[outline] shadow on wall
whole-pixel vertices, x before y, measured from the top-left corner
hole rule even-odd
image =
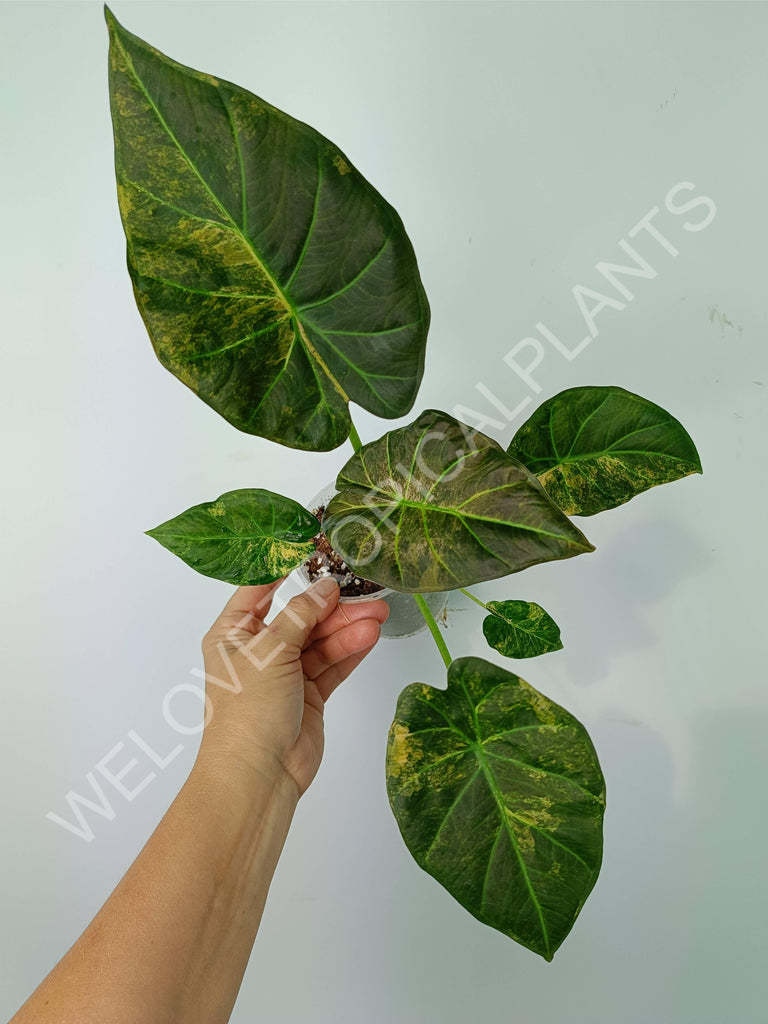
[[[605,543],[596,542],[603,562],[601,569],[601,600],[598,607],[589,600],[570,608],[567,627],[568,677],[577,686],[597,687],[615,679],[615,663],[630,655],[668,642],[649,621],[648,610],[687,579],[704,573],[713,563],[712,553],[676,520],[657,519],[638,527],[634,525]]]

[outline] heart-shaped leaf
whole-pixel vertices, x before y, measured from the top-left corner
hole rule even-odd
[[[387,759],[387,785],[390,802],[406,845],[419,865],[441,883],[471,914],[549,960],[565,938],[597,879],[602,857],[602,822],[605,803],[604,782],[595,750],[585,729],[574,717],[513,674],[476,657],[454,660],[449,669],[446,691],[415,683],[402,692],[389,736]]]
[[[281,578],[312,555],[316,548],[312,539],[320,530],[317,518],[292,499],[261,489],[240,489],[225,493],[215,501],[196,505],[147,533],[201,574],[238,585],[262,585]]]
[[[509,574],[541,561],[568,557],[595,549],[548,497],[534,476],[521,464],[508,456],[496,442],[443,412],[428,410],[410,425],[392,431],[360,449],[341,470],[336,481],[338,492],[328,505],[322,524],[331,544],[358,573],[401,592],[420,593],[453,589]]]
[[[178,64],[120,26],[107,9],[110,38],[110,85],[119,204],[128,244],[128,263],[137,302],[160,362],[238,429],[302,449],[329,450],[341,444],[350,433],[349,400],[386,419],[402,416],[411,408],[422,376],[429,310],[411,245],[398,214],[359,173],[341,151],[313,129],[237,86]]]
[[[563,645],[560,636],[560,628],[548,613],[537,603],[519,600],[499,601],[490,601],[485,606],[489,613],[483,621],[483,632],[489,645],[505,656],[518,659],[529,658],[562,649]]]
[[[507,451],[535,473],[553,500],[569,515],[591,515],[620,505],[646,489],[702,471],[699,456],[692,440],[680,422],[657,405],[621,387],[573,387],[544,402],[517,432]]]

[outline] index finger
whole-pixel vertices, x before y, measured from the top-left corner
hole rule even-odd
[[[227,603],[211,628],[211,632],[215,631],[224,634],[239,630],[243,630],[253,635],[259,633],[263,627],[263,619],[269,612],[275,592],[284,579],[284,577],[269,584],[238,587]]]
[[[380,624],[386,621],[390,610],[388,605],[382,598],[372,601],[358,604],[346,603],[340,603],[330,616],[318,625],[313,632],[312,639],[317,640],[327,637],[353,623],[368,618],[374,619]]]

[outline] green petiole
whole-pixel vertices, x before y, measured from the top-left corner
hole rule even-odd
[[[444,639],[435,620],[433,615],[424,598],[421,594],[413,594],[414,598],[430,630],[442,657],[446,667],[450,667],[452,659]]]

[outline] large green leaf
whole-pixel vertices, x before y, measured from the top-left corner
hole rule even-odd
[[[509,454],[522,462],[537,476],[553,500],[569,515],[590,515],[618,506],[648,488],[702,471],[698,454],[692,440],[680,422],[656,404],[621,388],[610,387],[581,387],[569,389],[543,403],[517,432],[508,449]]]
[[[548,497],[534,476],[521,464],[508,456],[496,442],[444,413],[430,409],[409,425],[392,431],[360,449],[341,470],[335,483],[339,492],[329,503],[322,524],[331,544],[357,572],[398,591],[415,593],[448,590],[513,573],[541,561],[570,557],[594,548]]]
[[[563,645],[560,636],[560,628],[548,613],[537,603],[518,600],[490,601],[485,606],[489,613],[483,621],[483,633],[489,645],[507,657],[521,659],[533,657],[562,649]]]
[[[313,129],[238,86],[180,65],[121,27],[107,9],[110,38],[110,84],[119,203],[128,244],[128,263],[137,302],[160,362],[237,428],[298,448],[325,451],[340,445],[349,434],[349,400],[384,418],[400,417],[411,409],[422,375],[429,310],[411,245],[398,214],[361,175],[341,151]]]
[[[415,683],[402,692],[389,736],[387,759],[387,785],[390,802],[406,845],[420,866],[440,882],[472,915],[550,960],[565,938],[597,879],[602,857],[602,822],[605,803],[604,782],[595,750],[585,729],[574,717],[513,674],[476,657],[454,660],[449,669],[446,691]]]
[[[320,532],[317,518],[292,499],[261,489],[242,489],[224,493],[216,501],[200,503],[147,533],[201,574],[238,585],[256,585],[265,584],[281,578],[312,555],[317,546],[311,539]]]

